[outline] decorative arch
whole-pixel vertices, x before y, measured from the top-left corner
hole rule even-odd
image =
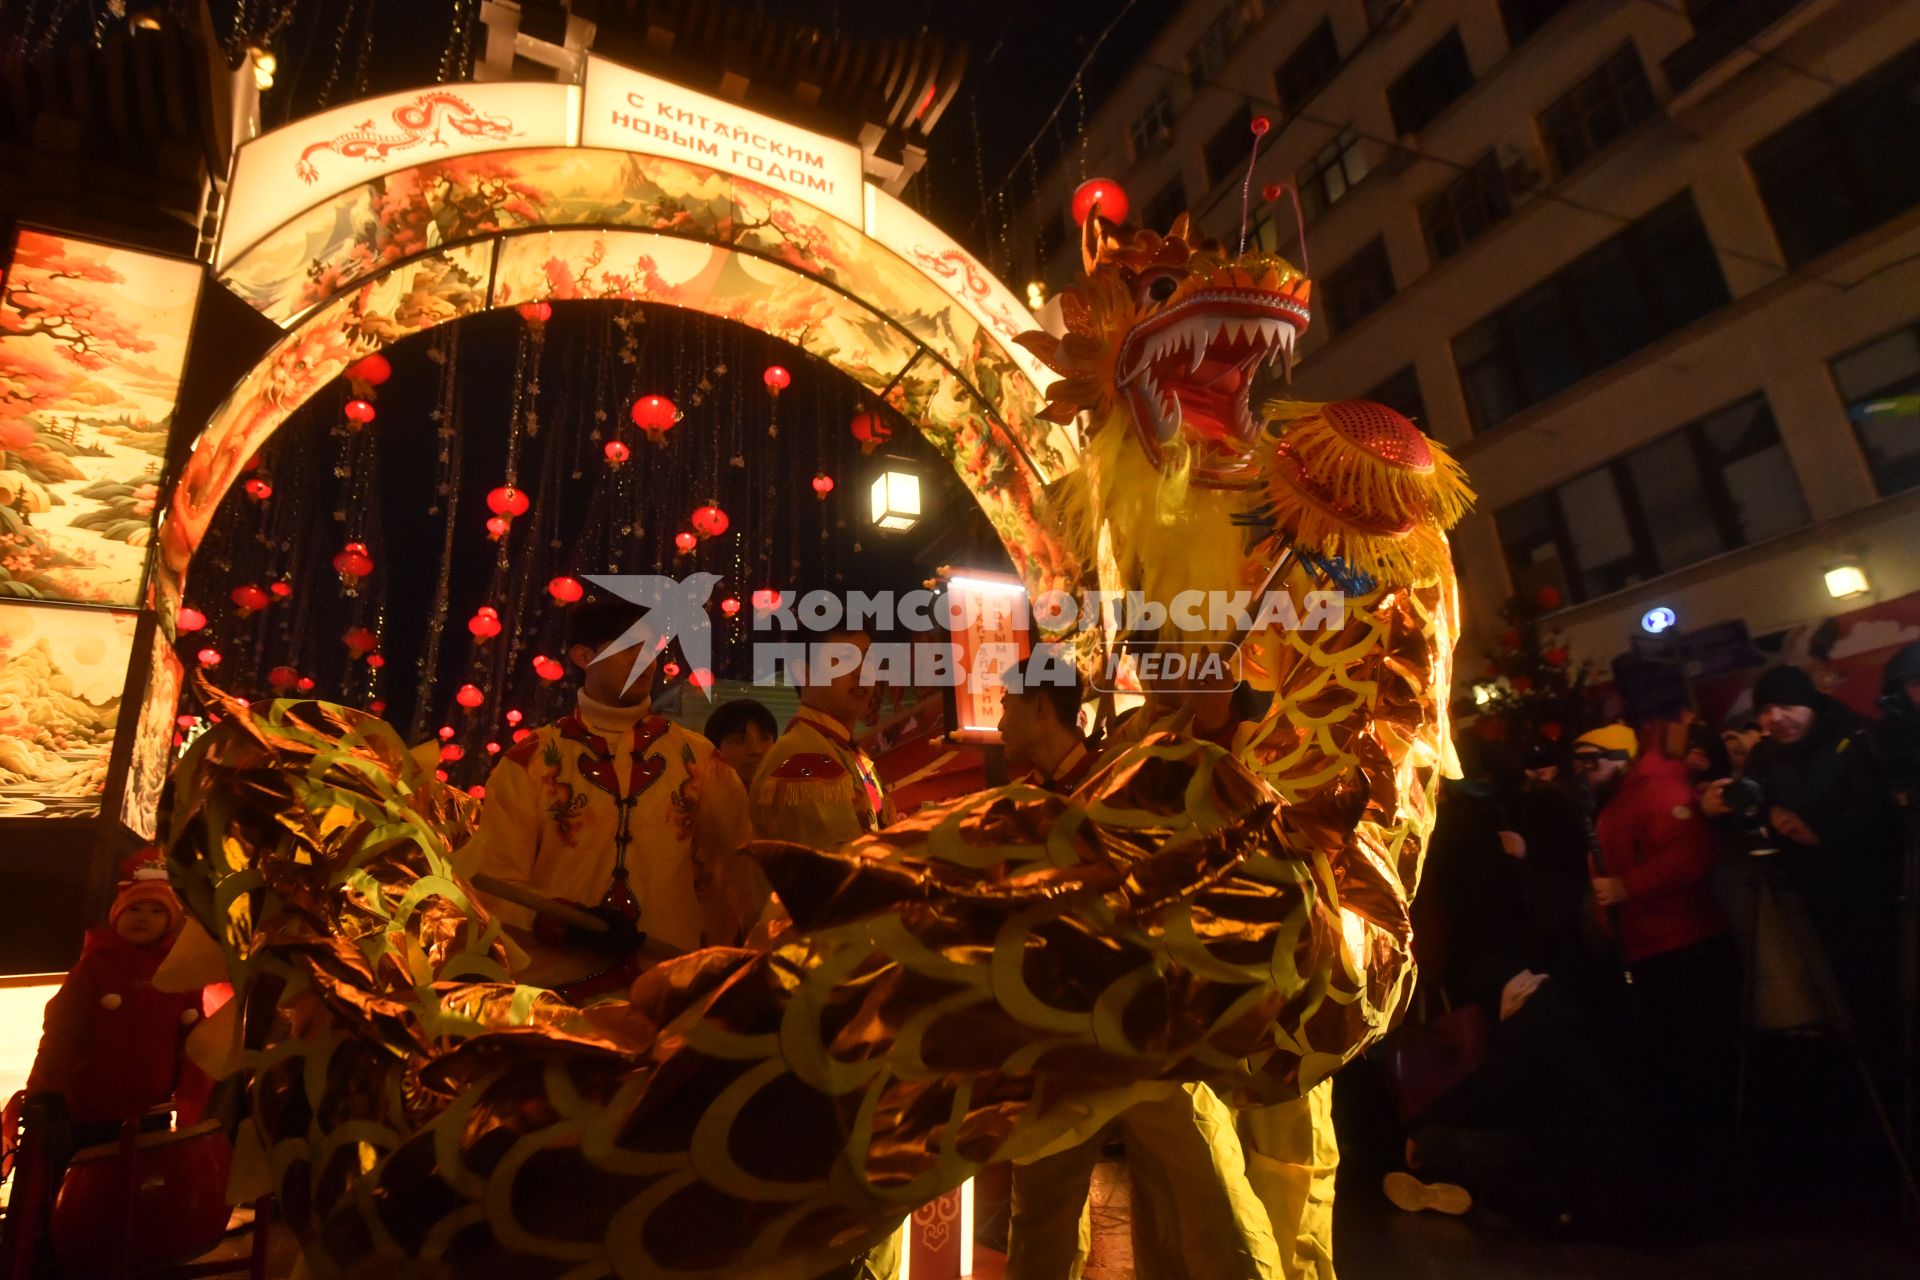
[[[228,197],[228,229],[264,226],[256,199],[293,211],[240,248],[223,239],[215,264],[219,281],[287,331],[210,415],[174,485],[160,523],[151,601],[170,636],[192,561],[221,502],[250,459],[289,416],[358,359],[407,337],[485,310],[541,303],[617,299],[677,306],[750,325],[802,348],[860,383],[917,426],[956,470],[995,528],[1031,591],[1071,586],[1080,569],[1047,509],[1045,487],[1079,462],[1072,434],[1041,418],[1040,365],[1012,339],[1034,323],[1007,288],[931,223],[870,184],[860,187],[861,225],[742,172],[668,155],[572,145],[521,146],[506,111],[485,112],[488,92],[552,91],[577,111],[579,93],[560,86],[462,86],[461,107],[494,126],[454,140],[453,154],[409,165],[384,153],[372,156],[374,177],[317,187],[311,200],[295,182],[348,151],[325,135],[336,112],[297,123],[243,148]],[[354,104],[353,115],[401,119],[441,89]],[[268,167],[276,157],[295,157],[285,176]],[[846,212],[844,189],[829,203]]]

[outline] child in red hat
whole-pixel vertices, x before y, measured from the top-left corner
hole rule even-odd
[[[180,1078],[184,1037],[201,1013],[199,992],[176,994],[155,990],[151,980],[178,936],[184,913],[156,849],[137,854],[130,879],[123,881],[111,908],[108,927],[88,931],[81,956],[46,1009],[43,1036],[28,1083],[28,1095],[58,1094],[74,1126],[77,1145],[110,1140],[124,1121],[138,1118],[173,1099]]]

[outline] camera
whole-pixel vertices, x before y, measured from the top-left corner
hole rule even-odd
[[[1745,821],[1758,819],[1765,806],[1765,793],[1758,779],[1742,776],[1729,780],[1722,789],[1721,798],[1733,817]]]

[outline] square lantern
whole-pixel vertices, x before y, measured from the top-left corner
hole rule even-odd
[[[902,531],[913,528],[922,514],[920,483],[918,474],[901,469],[898,465],[891,464],[874,480],[871,490],[872,521],[880,529]]]

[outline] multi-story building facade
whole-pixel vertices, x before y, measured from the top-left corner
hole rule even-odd
[[[1481,500],[1455,540],[1472,638],[1488,636],[1508,595],[1553,586],[1566,604],[1552,621],[1581,657],[1603,661],[1625,648],[1649,608],[1671,607],[1684,629],[1744,617],[1756,634],[1920,589],[1920,418],[1868,407],[1920,388],[1920,5],[1882,0],[1188,0],[1090,121],[1085,147],[1044,177],[1008,239],[1050,293],[1078,274],[1070,192],[1090,174],[1118,179],[1132,198],[1132,220],[1162,227],[1180,209],[1228,244],[1240,235],[1253,115],[1271,119],[1251,181],[1251,236],[1312,270],[1316,314],[1294,380],[1305,398],[1371,397],[1405,411],[1467,464]],[[1837,605],[1827,571],[1846,564],[1863,569],[1868,592]],[[1291,202],[1261,200],[1269,183],[1295,183],[1305,229],[1302,249]]]

